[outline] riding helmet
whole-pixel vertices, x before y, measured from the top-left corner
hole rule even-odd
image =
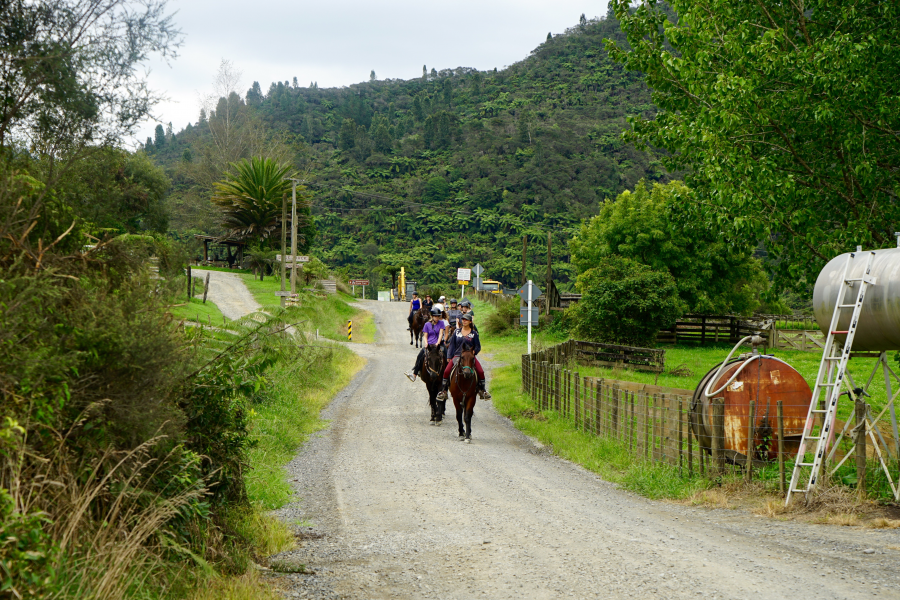
[[[456,304],[457,302],[458,301],[454,298],[451,298],[450,300],[450,304]]]
[[[472,320],[472,313],[466,313],[461,316],[462,321],[463,320],[473,321]]]
[[[430,311],[432,315],[436,316],[440,316],[442,313],[443,312],[439,308],[435,306]]]

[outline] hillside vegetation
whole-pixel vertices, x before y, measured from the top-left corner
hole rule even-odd
[[[625,42],[614,15],[588,20],[540,44],[526,59],[502,70],[484,72],[468,68],[427,70],[417,80],[372,80],[342,88],[301,87],[296,80],[272,83],[265,92],[256,81],[245,93],[236,89],[237,74],[225,62],[216,80],[217,103],[201,111],[198,122],[175,134],[159,128],[155,140],[147,140],[146,149],[174,180],[169,203],[172,229],[181,235],[193,232],[222,233],[208,201],[212,186],[235,160],[261,154],[294,163],[309,180],[318,235],[311,252],[349,275],[390,281],[390,273],[405,265],[410,278],[425,284],[451,284],[456,267],[482,263],[489,277],[516,285],[521,275],[522,235],[528,235],[529,277],[544,279],[548,234],[553,234],[553,275],[565,288],[575,276],[569,265],[567,241],[579,220],[595,215],[603,201],[637,185],[640,180],[666,181],[666,172],[652,152],[642,152],[620,140],[628,115],[652,116],[655,110],[641,75],[612,62],[603,46],[605,37]]]

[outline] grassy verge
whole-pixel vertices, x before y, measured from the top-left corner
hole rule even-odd
[[[183,300],[182,303],[170,307],[169,312],[176,321],[181,321],[198,322],[203,324],[222,325],[224,317],[218,307],[209,298],[206,303],[202,303],[202,298],[193,298],[188,301],[186,297],[182,296]]]
[[[316,350],[307,363],[296,365],[278,365],[273,374],[271,387],[265,401],[255,408],[254,435],[257,445],[250,452],[251,471],[247,476],[248,493],[252,503],[260,509],[269,510],[278,508],[291,500],[291,490],[283,469],[310,435],[326,425],[319,417],[321,411],[340,389],[345,387],[366,361],[343,347],[335,346]]]

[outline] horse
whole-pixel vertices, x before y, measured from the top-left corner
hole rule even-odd
[[[415,342],[415,347],[420,349],[422,341],[422,331],[424,326],[430,319],[430,315],[423,305],[419,310],[415,311],[412,318],[410,330],[411,336],[410,346]]]
[[[431,424],[440,426],[445,409],[446,401],[439,401],[435,398],[441,389],[442,379],[445,366],[445,355],[443,349],[436,344],[426,347],[423,368],[420,375],[421,380],[425,383],[429,397],[429,402],[431,409]]]
[[[475,363],[474,348],[464,346],[457,364],[451,373],[449,384],[449,391],[453,398],[454,405],[456,409],[456,416],[459,427],[459,437],[461,441],[464,439],[471,444],[471,422],[477,397],[478,387],[477,374],[474,367]]]

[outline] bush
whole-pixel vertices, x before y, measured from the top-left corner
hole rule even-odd
[[[581,301],[568,311],[568,317],[572,320],[575,335],[582,339],[638,346],[653,346],[658,330],[673,326],[676,320],[685,311],[674,280],[668,272],[656,271],[632,260],[617,255],[600,258],[595,267],[586,271],[579,276],[577,285],[583,295]]]
[[[484,322],[484,332],[490,334],[501,334],[518,325],[520,301],[517,296],[516,298],[500,299],[496,306],[496,311],[488,316]]]

